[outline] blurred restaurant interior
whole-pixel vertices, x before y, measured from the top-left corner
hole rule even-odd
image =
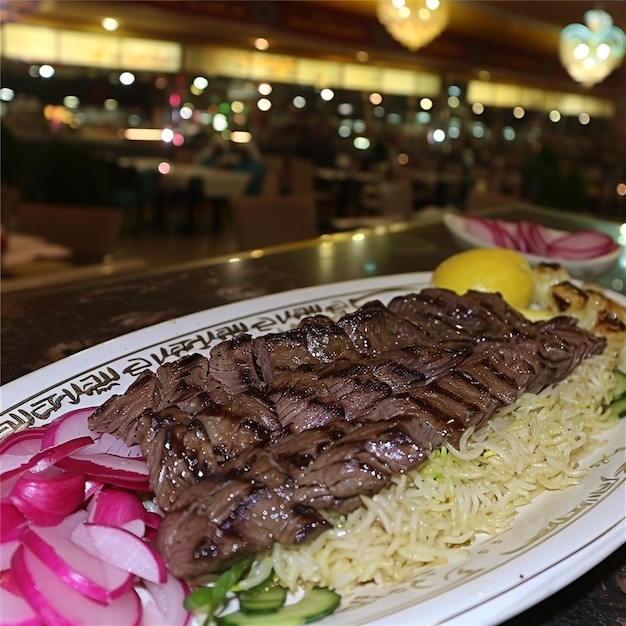
[[[388,15],[398,0],[213,1],[161,0],[90,1],[38,0],[2,0],[1,77],[3,224],[8,233],[31,220],[33,234],[48,235],[54,227],[35,211],[43,206],[115,208],[114,224],[95,226],[103,240],[92,249],[160,264],[187,257],[227,254],[247,246],[236,231],[238,197],[312,194],[317,233],[339,231],[368,224],[368,219],[411,219],[422,210],[448,206],[463,212],[489,204],[520,201],[622,221],[626,207],[626,66],[623,62],[626,6],[625,2],[486,0],[427,0],[419,2],[422,22],[403,31]],[[402,199],[385,196],[383,183],[402,182]],[[574,43],[564,41],[562,31],[568,24]],[[586,36],[595,56],[584,55]]]

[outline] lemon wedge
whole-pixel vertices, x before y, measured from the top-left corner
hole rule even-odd
[[[477,248],[455,254],[444,261],[434,270],[431,283],[436,287],[450,289],[461,295],[470,290],[498,293],[514,308],[524,310],[529,308],[532,300],[534,289],[533,273],[529,263],[522,255],[513,250],[498,248]]]

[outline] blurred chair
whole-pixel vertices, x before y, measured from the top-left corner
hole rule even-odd
[[[410,220],[413,212],[413,195],[411,182],[405,179],[403,180],[381,181],[378,186],[378,198],[377,213],[395,218],[399,220]]]
[[[410,221],[413,216],[413,197],[411,180],[406,179],[380,181],[374,185],[373,194],[361,199],[365,209],[365,214],[347,217],[338,217],[331,220],[331,225],[338,230],[348,230],[363,227],[371,227],[393,223]]]
[[[14,185],[3,182],[0,185],[0,200],[1,222],[9,229],[13,229],[15,225],[14,223],[16,218],[17,209],[20,201],[21,193],[20,189]]]
[[[240,249],[247,250],[276,245],[317,237],[317,219],[314,195],[309,194],[262,197],[241,196],[231,198],[230,206],[235,236]]]
[[[315,167],[313,161],[309,159],[298,157],[289,158],[288,165],[288,189],[290,194],[300,194],[313,193],[315,188]]]
[[[316,178],[316,165],[312,159],[303,157],[290,157],[286,163],[286,192],[293,195],[306,194],[313,194],[317,212],[323,222],[328,222],[336,212],[336,207],[338,200],[338,192],[334,185]]]
[[[117,245],[123,224],[123,213],[120,209],[21,202],[17,210],[16,228],[19,232],[39,236],[53,243],[57,243],[69,247],[76,258],[101,262],[106,256],[113,254]]]
[[[284,186],[284,169],[285,165],[283,156],[271,154],[265,156],[263,160],[265,165],[265,173],[261,191],[261,195],[267,197],[273,197],[281,194]]]

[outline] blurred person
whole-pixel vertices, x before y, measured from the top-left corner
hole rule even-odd
[[[215,135],[208,140],[203,148],[197,153],[193,159],[196,163],[210,167],[219,167],[226,166],[232,163],[232,152],[229,143],[224,141],[219,135]]]
[[[251,176],[250,180],[244,191],[244,195],[260,195],[263,185],[266,169],[260,152],[257,146],[252,142],[247,143],[236,143],[232,144],[233,152],[236,158],[233,170],[249,173]]]

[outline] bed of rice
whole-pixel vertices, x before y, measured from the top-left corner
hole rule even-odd
[[[615,383],[613,371],[616,358],[607,353],[584,361],[569,378],[537,395],[525,394],[514,404],[504,409],[476,432],[466,432],[457,449],[451,447],[438,452],[424,465],[409,474],[398,476],[390,487],[371,498],[363,498],[364,506],[346,516],[335,518],[333,528],[305,546],[295,548],[277,545],[272,552],[274,567],[283,585],[294,591],[303,586],[318,584],[331,587],[344,596],[362,582],[397,583],[414,575],[418,567],[444,562],[481,533],[493,535],[510,527],[518,508],[545,490],[562,490],[577,482],[583,473],[579,460],[601,444],[600,434],[616,423],[610,411],[604,409],[610,402]]]

